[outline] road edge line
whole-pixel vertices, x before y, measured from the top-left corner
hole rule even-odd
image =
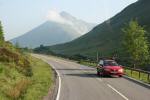
[[[47,60],[43,59],[40,59],[47,63],[56,71],[58,79],[58,89],[57,87],[58,91],[57,89],[57,95],[55,99],[58,100],[59,100],[60,96],[61,86],[61,78],[59,72],[55,69],[54,65],[49,63]]]
[[[55,68],[53,64],[51,64],[45,60],[44,61],[46,62],[53,67],[53,68],[56,72],[58,77],[58,86],[57,90],[58,88],[57,93],[56,100],[59,100],[60,98],[61,85],[61,78],[59,73]]]
[[[60,96],[61,86],[61,78],[59,72],[56,70],[55,70],[58,76],[58,79],[59,83],[57,95],[56,100],[59,100]]]
[[[131,77],[129,77],[125,75],[122,77],[124,78],[135,83],[144,87],[150,89],[150,85],[139,80],[135,79]]]
[[[45,62],[51,66],[53,70],[55,70],[56,73],[58,77],[58,82],[57,95],[55,98],[57,100],[59,100],[60,96],[61,86],[61,78],[59,72],[55,69],[54,65],[50,64],[47,60],[43,59],[40,58],[34,55],[30,55],[37,58],[38,59],[40,59]]]

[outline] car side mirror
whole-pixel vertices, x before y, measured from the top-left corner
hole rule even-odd
[[[98,66],[104,66],[102,64],[98,64]]]
[[[99,65],[103,67],[103,64],[101,64]]]

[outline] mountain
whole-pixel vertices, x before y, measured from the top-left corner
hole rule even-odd
[[[149,14],[150,8],[150,0],[138,0],[138,1],[132,4],[127,7],[122,11],[113,17],[95,27],[95,28],[86,34],[70,42],[63,44],[51,46],[49,48],[54,52],[59,54],[70,55],[80,54],[89,56],[94,57],[96,56],[96,52],[98,52],[102,55],[108,55],[112,54],[116,52],[120,52],[121,49],[122,51],[122,45],[121,47],[123,34],[121,30],[129,21],[136,19],[139,23],[140,25],[145,26],[145,28],[150,34],[150,12]],[[150,38],[149,39],[150,41]]]
[[[71,15],[65,12],[58,13],[54,11],[51,11],[48,17],[49,19],[48,21],[39,26],[28,32],[23,35],[13,39],[11,41],[13,44],[20,43],[18,44],[22,47],[30,47],[32,48],[37,47],[41,45],[53,45],[67,42],[72,40],[90,31],[95,25],[95,24],[84,22],[86,21],[79,20]]]

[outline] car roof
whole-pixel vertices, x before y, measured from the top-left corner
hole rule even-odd
[[[106,61],[116,61],[114,60],[110,60],[106,59],[108,60],[103,60]]]
[[[116,60],[108,59],[101,59],[99,60],[108,61],[114,61]]]
[[[114,57],[101,57],[98,59],[103,60],[114,60]]]

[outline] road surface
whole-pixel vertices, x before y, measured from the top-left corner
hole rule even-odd
[[[150,100],[150,90],[126,79],[122,78],[111,78],[97,77],[96,74],[96,70],[93,68],[92,68],[78,64],[77,63],[61,59],[54,57],[39,55],[33,55],[35,56],[41,59],[42,59],[48,63],[59,73],[60,81],[61,84],[60,85],[59,91],[57,99],[60,100]]]

